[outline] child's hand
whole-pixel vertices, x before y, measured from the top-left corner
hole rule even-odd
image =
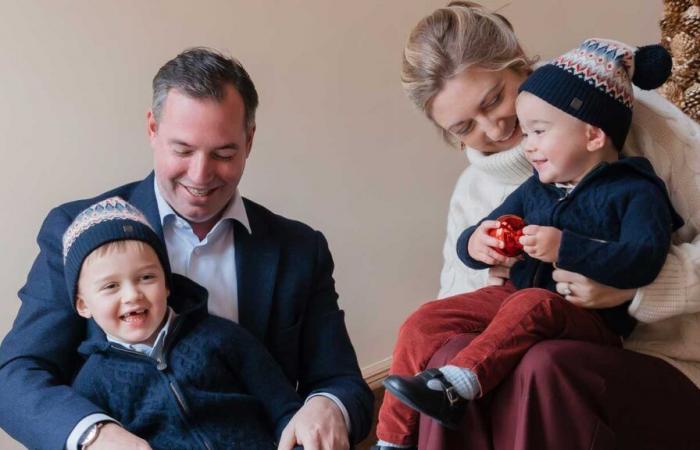
[[[545,262],[556,262],[561,242],[562,234],[561,230],[554,227],[534,225],[529,225],[523,228],[523,235],[519,241],[523,245],[523,249],[529,256]]]
[[[489,265],[503,265],[508,259],[507,257],[498,253],[493,248],[503,248],[503,242],[488,234],[488,230],[500,227],[500,222],[493,220],[486,220],[479,225],[468,241],[467,250],[471,258],[482,262]]]

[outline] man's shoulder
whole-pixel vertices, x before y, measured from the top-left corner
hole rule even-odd
[[[53,209],[60,210],[73,217],[89,206],[104,199],[116,196],[121,197],[128,201],[132,196],[135,190],[145,182],[148,178],[145,180],[134,181],[109,190],[93,197],[78,199],[64,203]]]
[[[57,233],[60,237],[65,230],[78,214],[91,205],[101,200],[114,196],[119,196],[133,203],[134,193],[140,189],[142,190],[148,186],[148,181],[153,179],[149,176],[144,180],[132,182],[118,187],[102,193],[96,196],[70,201],[59,205],[50,210],[45,218],[40,231],[39,238],[50,238]],[[153,189],[149,188],[152,196]]]
[[[256,228],[263,227],[273,234],[303,237],[315,237],[319,232],[310,226],[300,221],[283,216],[274,212],[258,203],[244,197],[244,202],[251,227],[255,233]]]

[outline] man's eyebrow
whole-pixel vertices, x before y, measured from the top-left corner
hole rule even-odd
[[[172,146],[172,144],[184,147],[192,147],[190,144],[184,141],[177,139],[171,139],[168,141]]]
[[[502,84],[501,82],[497,82],[484,94],[479,103],[479,108],[483,108],[485,102],[488,97],[496,90],[500,88]],[[448,131],[453,133],[456,131],[454,129],[464,125],[465,121],[464,120],[460,120],[447,128]]]
[[[211,150],[215,150],[213,151],[224,149],[229,149],[238,150],[240,146],[235,142],[231,142],[216,147]],[[176,145],[188,148],[193,148],[194,146],[186,142],[179,139],[170,139],[169,142],[172,145]]]

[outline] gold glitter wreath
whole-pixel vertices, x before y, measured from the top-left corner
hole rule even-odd
[[[662,38],[662,44],[670,51],[673,61],[673,69],[670,78],[659,90],[662,94],[695,120],[700,122],[700,0],[664,0],[664,16],[660,23]]]

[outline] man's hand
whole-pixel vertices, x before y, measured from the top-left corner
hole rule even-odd
[[[479,225],[470,237],[467,246],[467,251],[470,257],[489,265],[502,265],[509,258],[500,254],[493,248],[502,248],[504,244],[498,239],[488,234],[488,230],[500,227],[500,222],[493,220],[485,220]]]
[[[562,237],[562,231],[556,228],[548,226],[528,225],[522,229],[523,235],[519,241],[523,246],[523,250],[530,256],[541,261],[548,262],[556,262],[558,258],[558,254]]]
[[[349,450],[348,432],[343,415],[336,404],[328,398],[323,396],[316,396],[308,400],[305,404],[293,417],[285,428],[280,439],[278,450],[291,450],[296,445],[302,445],[305,450]]]
[[[552,275],[553,279],[556,283],[557,292],[563,295],[570,302],[584,308],[600,309],[614,307],[634,297],[636,289],[618,289],[601,284],[580,274],[560,269],[555,269]]]
[[[133,434],[115,423],[111,422],[105,424],[100,430],[98,437],[92,444],[88,446],[88,450],[152,450],[148,442]]]

